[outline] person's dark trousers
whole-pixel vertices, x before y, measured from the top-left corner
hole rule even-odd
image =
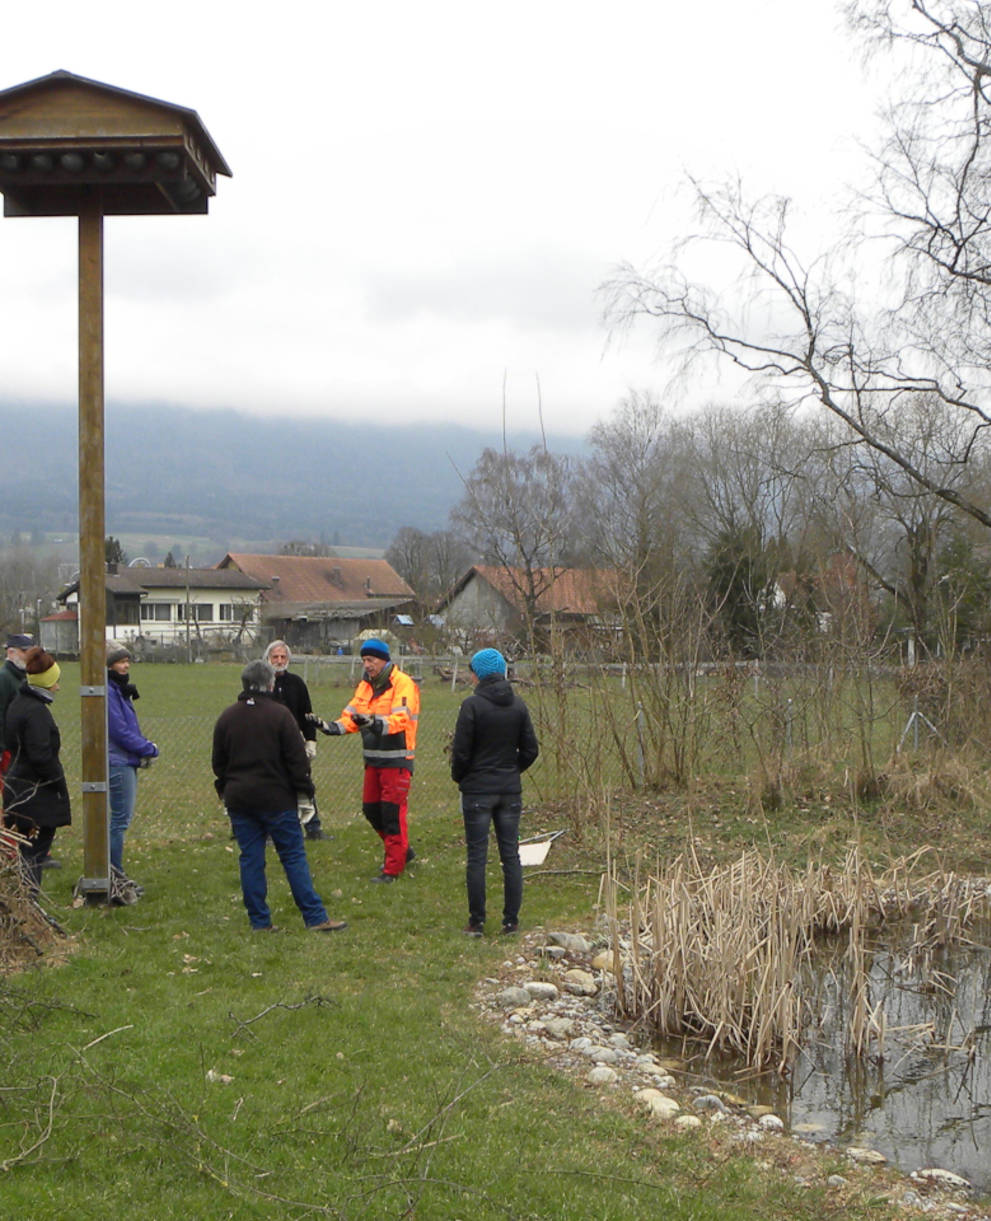
[[[486,916],[486,885],[485,878],[490,823],[494,827],[502,866],[504,888],[503,911],[503,926],[516,926],[522,901],[523,881],[518,842],[522,800],[520,795],[462,794],[462,812],[464,821],[467,853],[466,878],[470,924],[482,925]]]
[[[384,851],[383,874],[395,877],[405,870],[409,846],[408,835],[408,796],[411,780],[411,772],[404,768],[366,766],[363,784],[363,814],[383,841]]]
[[[228,810],[240,851],[239,864],[244,903],[252,928],[268,928],[271,924],[271,914],[267,901],[267,886],[265,864],[265,837],[271,837],[291,890],[293,898],[308,928],[329,919],[321,899],[314,889],[307,860],[302,828],[299,823],[297,809],[261,815]]]

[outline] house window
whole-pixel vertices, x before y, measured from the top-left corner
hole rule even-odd
[[[184,604],[179,607],[179,617],[183,619],[187,618],[191,621],[207,622],[212,621],[214,617],[213,612],[215,606],[211,603],[195,603],[193,604]]]
[[[171,621],[172,617],[172,605],[168,603],[144,602],[140,606],[140,617],[142,621]]]
[[[245,624],[253,622],[255,616],[254,607],[246,605],[226,604],[219,604],[218,609],[220,622],[241,622]]]

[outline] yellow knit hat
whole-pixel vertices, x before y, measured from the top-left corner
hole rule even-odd
[[[30,685],[46,689],[50,689],[58,683],[61,671],[59,665],[51,655],[41,648],[36,646],[27,653],[26,660],[27,680]]]

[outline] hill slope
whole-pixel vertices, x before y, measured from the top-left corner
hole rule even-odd
[[[319,419],[259,418],[228,410],[202,410],[164,406],[155,409],[119,406],[107,412],[107,530],[114,534],[206,536],[225,548],[227,539],[309,539],[385,547],[403,525],[430,531],[445,528],[450,508],[461,496],[461,476],[469,473],[484,446],[502,446],[502,437],[447,423],[378,428],[372,423]],[[0,429],[5,438],[24,438],[5,448],[7,454],[40,452],[34,437],[44,438],[44,468],[11,460],[5,463],[0,511],[0,534],[33,530],[74,532],[77,519],[77,424],[75,408],[0,402]],[[548,438],[553,449],[575,453],[581,446],[576,438]],[[511,439],[515,449],[528,448],[538,437],[519,433]]]

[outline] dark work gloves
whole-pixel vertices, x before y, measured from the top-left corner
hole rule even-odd
[[[328,723],[315,713],[307,713],[306,720],[314,725],[324,734],[330,736],[340,735],[343,732],[341,726],[336,722],[332,722]]]

